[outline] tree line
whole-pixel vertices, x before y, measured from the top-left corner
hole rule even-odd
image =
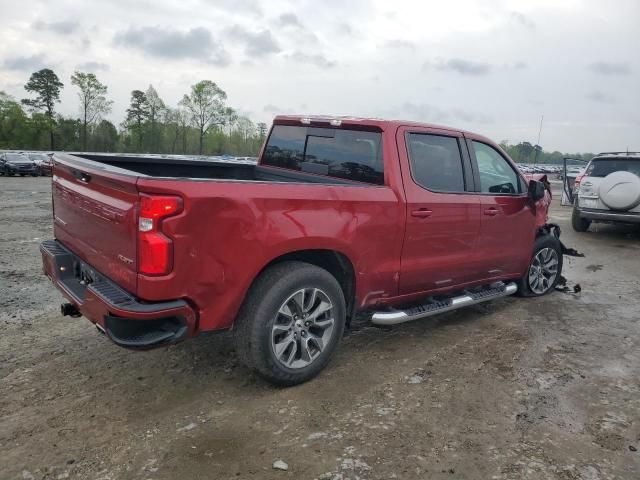
[[[193,85],[175,107],[168,106],[151,84],[146,90],[133,90],[124,121],[118,127],[104,117],[111,113],[113,101],[108,98],[108,87],[99,80],[95,74],[75,71],[70,79],[71,85],[76,88],[79,105],[78,117],[66,117],[55,111],[64,85],[53,70],[46,68],[32,74],[24,87],[30,97],[18,101],[0,90],[0,149],[48,150],[149,153],[253,156],[257,154],[267,132],[267,125],[263,123],[256,124],[227,105],[227,94],[212,80],[203,80]]]
[[[108,87],[100,81],[95,74],[75,71],[70,79],[71,85],[77,89],[79,108],[79,117],[66,117],[56,112],[56,106],[60,101],[60,93],[64,85],[53,70],[46,68],[32,74],[24,87],[30,96],[19,102],[0,90],[0,149],[52,150],[148,153],[254,156],[258,152],[267,132],[267,125],[263,123],[254,124],[249,118],[240,115],[228,105],[226,92],[211,80],[203,80],[193,85],[176,106],[168,106],[151,84],[146,90],[133,89],[125,120],[117,127],[105,117],[111,112],[113,101],[108,98]],[[590,153],[567,154],[557,151],[547,152],[540,146],[525,142],[511,144],[505,140],[500,143],[503,148],[516,162],[527,163],[561,164],[564,156],[588,160],[594,155]]]
[[[565,157],[579,160],[588,161],[595,155],[592,153],[564,153],[557,151],[549,152],[545,151],[541,146],[532,144],[528,142],[521,142],[514,145],[509,143],[508,140],[502,140],[500,145],[514,161],[520,163],[535,164],[562,164]]]

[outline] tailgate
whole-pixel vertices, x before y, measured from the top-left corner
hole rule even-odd
[[[111,171],[102,165],[76,157],[67,155],[56,156],[52,182],[52,194],[54,218],[54,234],[57,239],[84,261],[131,293],[136,293],[137,271],[137,209],[138,195],[136,187],[137,176]]]

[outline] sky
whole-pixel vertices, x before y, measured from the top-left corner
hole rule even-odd
[[[228,104],[254,121],[270,122],[276,114],[318,114],[415,120],[471,130],[499,141],[536,143],[542,116],[541,144],[546,151],[583,152],[640,149],[640,0],[451,0],[447,1],[309,0],[85,0],[0,0],[0,89],[18,99],[28,97],[23,87],[33,71],[51,67],[65,84],[58,112],[77,117],[79,105],[70,77],[75,70],[93,72],[109,89],[108,97],[114,101],[112,113],[105,117],[118,125],[124,118],[132,90],[154,86],[167,105],[175,106],[192,84],[204,79],[214,80],[228,95]]]

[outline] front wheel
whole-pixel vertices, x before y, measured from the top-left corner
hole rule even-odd
[[[534,296],[541,296],[553,290],[561,276],[563,264],[562,248],[558,239],[554,235],[548,234],[537,236],[534,245],[533,253],[526,273],[522,278],[518,280],[518,295],[527,297]]]
[[[316,376],[329,362],[344,332],[346,313],[344,294],[335,277],[322,268],[302,262],[285,262],[269,268],[259,277],[251,288],[238,316],[235,337],[237,352],[240,360],[270,382],[278,385],[289,386],[305,382]]]

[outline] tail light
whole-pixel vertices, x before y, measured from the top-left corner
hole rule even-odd
[[[163,219],[178,214],[182,209],[182,198],[175,196],[141,194],[138,218],[138,271],[143,274],[152,275],[161,275],[169,273],[172,267],[172,258],[173,250],[172,240],[163,234],[161,229]]]

